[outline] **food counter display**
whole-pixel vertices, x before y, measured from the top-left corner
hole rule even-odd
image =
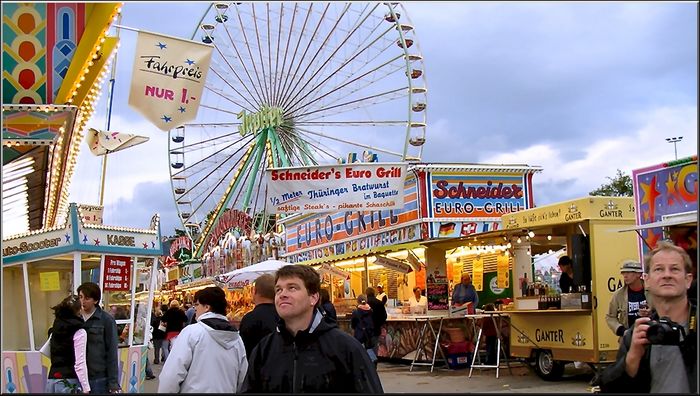
[[[634,225],[634,205],[631,197],[586,197],[505,215],[501,219],[506,228],[502,231],[508,237],[516,237],[529,243],[527,255],[516,255],[516,259],[531,265],[531,255],[546,249],[558,250],[562,247],[573,262],[573,275],[574,292],[557,294],[553,290],[525,287],[516,295],[513,308],[509,313],[511,326],[510,353],[513,357],[535,358],[535,371],[544,379],[555,379],[562,376],[566,362],[578,361],[596,364],[599,370],[605,364],[614,361],[617,350],[617,336],[608,328],[605,317],[613,292],[623,284],[619,270],[621,263],[630,259],[636,259],[636,247],[634,234],[615,232],[623,226]]]
[[[253,301],[253,285],[243,287],[242,289],[224,289],[226,295],[226,299],[229,305],[229,311],[227,315],[230,322],[237,326],[241,323],[240,322],[244,315],[253,310],[255,305]]]

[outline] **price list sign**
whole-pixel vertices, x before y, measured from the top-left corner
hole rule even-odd
[[[129,291],[131,288],[131,257],[117,256],[105,256],[105,263],[103,279],[103,291]]]

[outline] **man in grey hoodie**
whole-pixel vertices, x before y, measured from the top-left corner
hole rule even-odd
[[[197,291],[194,298],[195,315],[197,323],[185,327],[179,335],[163,368],[159,378],[158,393],[236,393],[241,389],[248,367],[244,345],[237,330],[230,324],[225,315],[227,306],[224,290],[214,286]]]

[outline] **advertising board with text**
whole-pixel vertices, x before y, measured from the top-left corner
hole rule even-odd
[[[419,219],[418,188],[415,177],[411,176],[407,177],[403,185],[403,205],[401,209],[391,210],[363,211],[343,211],[332,213],[322,213],[298,217],[286,222],[285,242],[287,257],[302,252],[320,248],[329,248],[335,245],[341,245],[334,254],[360,250],[370,247],[376,247],[391,243],[401,243],[419,239],[421,234],[412,227],[406,228]],[[385,235],[378,241],[369,242],[368,237],[374,239],[379,236],[378,231]],[[353,242],[348,245],[344,242]]]
[[[127,291],[131,290],[131,267],[132,261],[131,257],[121,256],[105,256],[103,284],[103,291]]]
[[[308,213],[335,212],[341,210],[370,210],[401,209],[403,205],[404,184],[407,171],[407,163],[353,163],[320,166],[271,169],[266,170],[267,195],[266,211],[270,213]]]
[[[491,222],[498,222],[503,214],[514,212],[529,208],[531,200],[531,194],[526,175],[521,173],[503,174],[466,174],[431,172],[430,177],[428,200],[429,217],[437,219],[446,219],[438,225],[434,225],[432,231],[432,237],[452,237],[468,235],[477,232],[483,232],[485,227],[489,230],[497,229]],[[465,221],[465,218],[472,218],[474,222]],[[460,219],[463,223],[457,224]]]

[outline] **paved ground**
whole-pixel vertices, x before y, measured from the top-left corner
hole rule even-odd
[[[388,363],[380,363],[378,369],[385,393],[591,393],[588,383],[592,376],[592,371],[588,368],[577,369],[572,365],[567,365],[564,378],[560,381],[552,382],[543,381],[529,368],[515,361],[512,365],[512,373],[506,368],[500,370],[499,378],[495,379],[495,369],[474,370],[472,378],[468,378],[469,369],[452,370],[437,368],[431,373],[429,368],[419,367],[410,372],[408,365]],[[158,378],[145,382],[145,393],[157,393]],[[152,365],[155,376],[159,376],[162,365]]]

